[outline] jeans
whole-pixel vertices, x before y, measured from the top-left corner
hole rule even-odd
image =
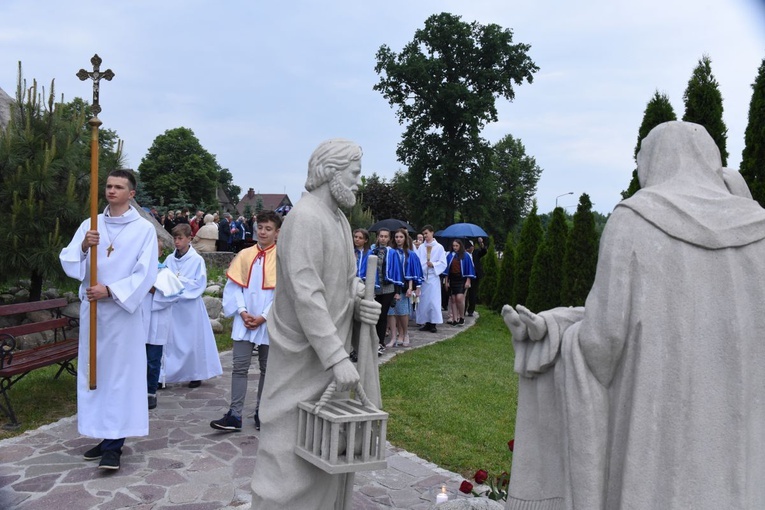
[[[163,345],[158,345],[146,344],[147,364],[147,390],[148,394],[152,395],[156,394],[160,373],[163,350]]]

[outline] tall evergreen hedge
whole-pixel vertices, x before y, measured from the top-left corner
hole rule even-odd
[[[519,238],[516,254],[513,287],[513,304],[526,304],[532,267],[537,250],[543,239],[543,231],[540,220],[537,214],[537,205],[534,201],[531,211],[524,221]]]
[[[526,307],[533,311],[537,312],[554,308],[562,304],[561,298],[563,283],[563,269],[568,233],[568,227],[564,210],[558,206],[554,211],[543,242],[537,252],[532,269]]]
[[[568,237],[563,267],[564,273],[561,299],[563,306],[584,306],[587,295],[593,284],[596,270],[598,253],[598,235],[596,229],[591,200],[587,194],[583,193],[580,198],[576,213],[573,219],[573,226]]]

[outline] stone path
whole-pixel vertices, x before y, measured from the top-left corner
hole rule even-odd
[[[49,510],[131,509],[142,510],[156,509],[213,510],[224,508],[243,510],[250,508],[250,482],[256,460],[259,433],[249,417],[240,433],[215,432],[208,423],[223,416],[228,407],[231,366],[231,350],[220,355],[225,375],[203,383],[194,390],[177,384],[158,393],[159,406],[150,412],[150,435],[143,438],[128,438],[121,460],[121,470],[109,474],[97,469],[97,461],[85,462],[81,455],[97,441],[78,435],[76,417],[66,418],[17,437],[0,441],[0,509]],[[457,490],[463,478],[387,443],[388,469],[356,473],[353,509],[431,509],[441,486],[446,486],[451,499],[463,497]],[[420,333],[410,322],[412,349],[452,337],[465,328],[440,325],[437,333]],[[248,401],[251,405],[257,390],[258,369],[256,360],[251,367]],[[392,348],[380,360],[384,362],[406,349]],[[473,326],[474,318],[466,318],[466,327]]]

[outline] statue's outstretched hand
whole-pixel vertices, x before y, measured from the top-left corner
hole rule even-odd
[[[541,341],[547,334],[547,325],[544,319],[540,316],[530,311],[522,305],[517,305],[516,308],[521,320],[525,325],[527,329],[529,337],[534,341]]]
[[[522,342],[528,340],[528,333],[526,325],[521,319],[519,315],[513,307],[507,304],[502,307],[501,313],[505,323],[512,335],[514,341]]]
[[[358,314],[357,316],[360,321],[366,324],[372,325],[376,325],[382,309],[381,304],[373,300],[363,299],[359,301],[358,310]]]
[[[355,388],[359,381],[360,377],[358,372],[349,358],[345,358],[331,367],[333,372],[337,387],[336,388],[337,391],[348,391]]]

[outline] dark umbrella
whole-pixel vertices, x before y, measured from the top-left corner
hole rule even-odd
[[[404,221],[396,219],[390,218],[378,222],[374,224],[367,229],[370,232],[376,232],[382,229],[387,229],[394,232],[400,228],[405,228],[411,233],[415,233],[416,231],[411,225]]]
[[[452,238],[465,238],[484,237],[488,237],[488,234],[480,227],[471,223],[457,223],[448,227],[439,233],[441,237]]]

